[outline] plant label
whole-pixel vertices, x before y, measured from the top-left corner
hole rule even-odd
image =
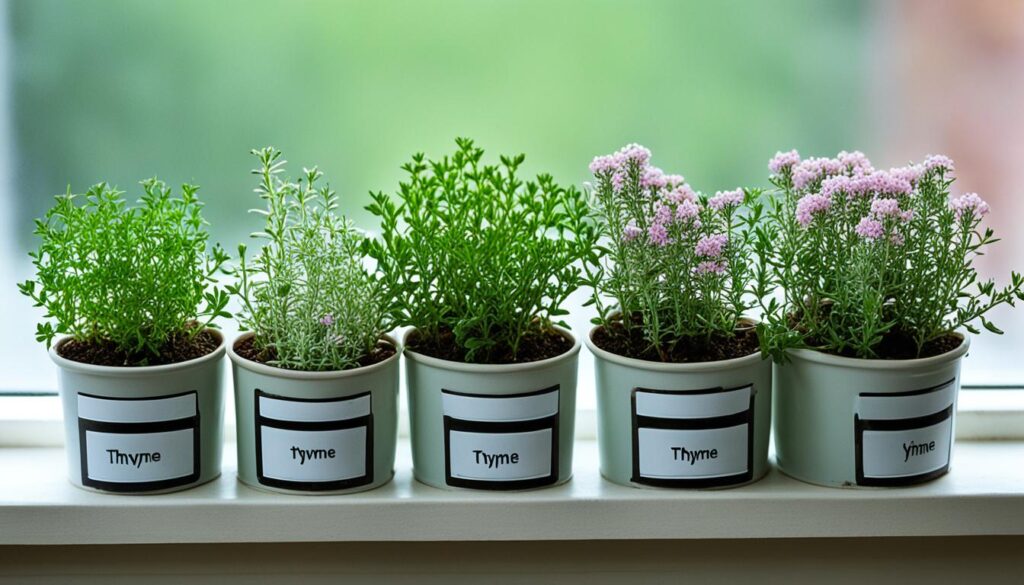
[[[920,390],[897,393],[860,392],[854,422],[857,484],[868,486],[895,486],[915,484],[935,478],[948,471],[953,435],[953,414],[958,381],[954,379],[940,385]]]
[[[554,386],[540,391],[513,395],[484,395],[442,390],[443,421],[445,437],[446,483],[451,486],[493,490],[523,489],[553,484],[558,480],[558,436],[559,386]]]
[[[193,392],[155,398],[112,398],[79,393],[77,397],[82,484],[86,486],[113,492],[138,492],[168,489],[198,481],[200,472],[199,449],[200,438],[197,393]]]
[[[752,384],[735,389],[663,390],[636,388],[632,394],[632,428],[633,468],[632,481],[649,486],[698,488],[731,485],[751,481],[753,472],[754,393]]]
[[[257,477],[260,484],[299,491],[341,490],[373,483],[373,434],[372,397],[369,392],[342,398],[318,399],[298,399],[269,394],[255,389],[255,434]]]

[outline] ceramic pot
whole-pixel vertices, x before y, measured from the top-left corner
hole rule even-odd
[[[598,435],[601,474],[611,482],[634,487],[692,488],[732,487],[756,481],[768,471],[768,450],[771,422],[771,362],[757,353],[740,358],[703,363],[662,363],[624,357],[596,347],[591,337],[596,328],[587,339],[587,346],[594,355],[598,411]]]
[[[364,491],[386,484],[393,478],[397,435],[400,348],[393,338],[383,337],[396,348],[396,353],[382,362],[349,370],[309,372],[283,369],[255,362],[239,356],[233,348],[240,342],[252,336],[250,332],[242,336],[227,350],[233,366],[237,428],[238,478],[245,484],[270,491],[299,494],[334,494]]]
[[[969,346],[969,338],[960,334],[962,345],[946,353],[928,358],[904,360],[855,359],[809,350],[790,350],[788,363],[776,366],[774,376],[775,402],[775,447],[777,464],[784,473],[802,481],[832,487],[884,487],[913,485],[934,479],[948,472],[950,466],[961,361]]]
[[[60,356],[59,350],[70,338],[64,338],[51,348],[50,357],[59,367],[59,385],[62,402],[69,478],[75,486],[97,491],[125,494],[152,494],[184,490],[210,481],[220,475],[223,422],[223,397],[221,363],[225,351],[223,338],[219,332],[212,331],[219,343],[216,350],[204,356],[175,364],[138,367],[99,366],[73,361]]]
[[[434,358],[406,348],[406,369],[415,478],[425,484],[445,489],[516,490],[538,488],[561,484],[571,478],[579,343],[568,331],[559,329],[559,333],[574,343],[569,351],[552,358],[528,363],[490,365],[456,362]]]

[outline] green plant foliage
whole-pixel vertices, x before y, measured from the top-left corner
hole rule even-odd
[[[276,149],[268,147],[252,151],[260,160],[260,167],[253,171],[260,181],[256,191],[266,204],[265,208],[251,211],[265,218],[265,228],[252,235],[266,242],[251,263],[247,262],[245,244],[239,246],[240,264],[234,272],[239,279],[227,289],[242,301],[239,322],[243,329],[254,331],[255,347],[269,356],[267,363],[282,368],[307,371],[341,370],[360,366],[359,360],[372,351],[386,329],[386,317],[391,308],[384,289],[365,267],[362,251],[364,238],[346,218],[336,214],[338,198],[328,185],[316,186],[322,174],[316,167],[303,170],[303,177],[293,183],[281,178],[286,163]]]
[[[925,162],[887,170],[876,170],[861,152],[842,152],[835,158],[800,158],[796,151],[777,154],[769,166],[776,191],[766,222],[759,228],[760,253],[768,259],[785,297],[771,300],[766,308],[768,348],[777,360],[784,360],[784,349],[806,347],[859,358],[920,357],[930,343],[960,329],[979,334],[978,322],[989,331],[1001,333],[984,315],[994,307],[1024,299],[1024,278],[1014,271],[1007,286],[998,288],[992,280],[980,280],[972,261],[997,240],[991,230],[980,225],[990,206],[974,193],[950,197],[954,163],[945,156],[930,156]]]
[[[382,237],[367,247],[398,303],[394,316],[398,324],[416,327],[422,343],[440,344],[444,335],[453,335],[467,362],[489,363],[503,355],[517,356],[522,340],[532,334],[549,331],[554,320],[569,313],[561,307],[567,297],[581,285],[583,261],[596,261],[596,234],[585,199],[577,189],[558,186],[550,175],[540,174],[535,181],[522,181],[516,174],[525,156],[500,156],[500,165],[482,164],[483,152],[470,139],[459,138],[455,153],[437,160],[427,160],[421,152],[402,167],[410,177],[400,184],[397,206],[385,193],[375,193],[367,209],[381,220]]]
[[[590,271],[587,284],[593,288],[593,296],[587,304],[595,304],[600,315],[592,322],[613,331],[612,322],[621,323],[624,336],[637,327],[662,360],[667,362],[679,342],[709,343],[713,337],[732,338],[744,314],[772,291],[766,267],[754,257],[755,226],[759,223],[763,209],[759,191],[738,189],[709,196],[695,191],[678,175],[667,175],[649,163],[651,152],[635,143],[609,155],[596,157],[590,166],[595,178],[591,193],[603,238],[603,263]],[[620,314],[630,315],[630,319],[619,319]]]
[[[123,193],[101,182],[82,196],[68,193],[56,197],[56,203],[36,225],[35,233],[42,241],[40,247],[29,254],[36,269],[36,278],[19,284],[20,291],[46,310],[45,321],[37,325],[37,339],[50,345],[55,336],[67,334],[82,342],[111,342],[127,355],[142,356],[136,365],[146,365],[146,355],[155,356],[174,335],[193,337],[220,317],[231,317],[225,310],[229,296],[215,285],[214,277],[228,257],[218,245],[207,255],[207,234],[195,185],[183,185],[181,197],[172,197],[171,189],[155,178],[141,182],[144,192],[136,207],[129,207],[122,197]]]

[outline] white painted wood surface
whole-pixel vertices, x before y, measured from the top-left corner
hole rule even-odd
[[[63,450],[50,448],[0,448],[0,545],[49,544],[229,543],[343,541],[496,541],[784,538],[992,535],[1024,535],[1024,442],[958,442],[951,474],[927,485],[904,489],[860,490],[827,489],[800,483],[773,470],[765,480],[739,489],[695,492],[641,490],[616,486],[599,478],[596,445],[587,440],[577,443],[574,479],[562,487],[519,493],[446,492],[422,485],[412,480],[408,442],[400,441],[396,480],[376,491],[342,496],[289,496],[266,493],[245,487],[235,480],[233,444],[226,447],[224,474],[214,482],[186,492],[157,496],[114,496],[81,491],[67,483]]]

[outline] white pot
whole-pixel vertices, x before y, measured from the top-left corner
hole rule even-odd
[[[551,358],[533,362],[495,365],[471,364],[438,359],[405,349],[410,411],[414,474],[419,482],[445,489],[517,490],[547,487],[568,481],[571,476],[574,430],[577,368],[580,343],[567,331],[559,329],[560,333],[573,342],[571,350]]]
[[[775,367],[775,445],[777,464],[783,472],[802,481],[832,487],[889,487],[913,485],[940,477],[949,471],[954,439],[956,402],[960,381],[960,364],[969,347],[969,337],[963,336],[963,342],[955,349],[937,356],[906,360],[855,359],[808,350],[790,350],[790,362]]]
[[[227,351],[233,365],[236,406],[238,465],[238,478],[245,484],[270,491],[300,494],[338,494],[369,490],[386,484],[393,478],[397,435],[400,348],[393,338],[385,337],[396,349],[396,353],[382,362],[349,370],[306,372],[273,367],[243,358],[234,351],[234,345],[253,334],[249,333],[240,337]]]
[[[768,449],[771,421],[771,362],[757,353],[740,358],[712,362],[690,363],[664,363],[629,358],[600,349],[588,335],[586,344],[594,355],[598,410],[598,433],[601,474],[611,482],[634,487],[693,488],[735,487],[760,479],[768,470]]]
[[[220,342],[216,350],[198,358],[174,364],[138,367],[99,366],[69,360],[60,356],[58,350],[69,338],[62,339],[50,349],[50,357],[59,367],[59,385],[63,408],[67,461],[70,482],[85,489],[122,494],[166,493],[190,488],[212,480],[220,475],[223,419],[223,401],[221,361],[225,351],[223,338],[219,332],[213,331]]]

